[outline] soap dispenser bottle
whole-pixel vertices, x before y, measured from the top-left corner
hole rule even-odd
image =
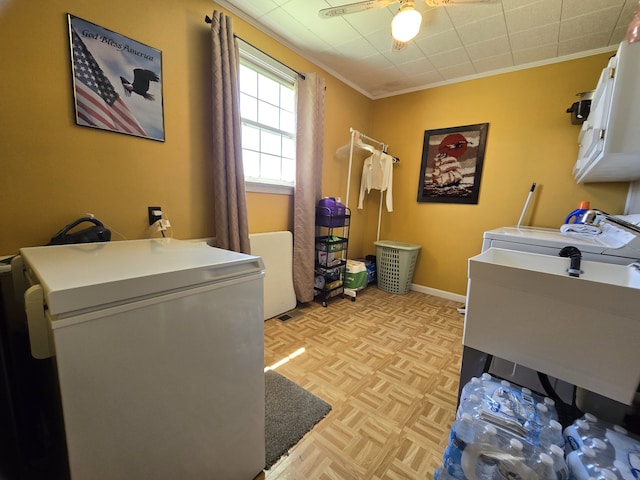
[[[585,213],[589,210],[590,206],[590,201],[581,201],[579,205],[578,209],[574,210],[569,214],[565,220],[564,224],[575,223],[583,223],[582,219]]]

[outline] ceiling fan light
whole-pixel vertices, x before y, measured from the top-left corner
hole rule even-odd
[[[404,5],[393,18],[391,26],[393,38],[402,42],[406,42],[414,38],[418,33],[420,28],[422,17],[420,13],[411,6],[407,7],[406,9]]]

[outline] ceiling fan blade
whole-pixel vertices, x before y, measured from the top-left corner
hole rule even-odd
[[[407,42],[403,42],[392,38],[392,51],[400,51],[405,49],[407,45]]]
[[[397,3],[402,0],[371,0],[350,4],[323,9],[319,11],[319,16],[323,18],[331,18],[344,15],[368,10],[373,9],[382,8],[392,4]]]
[[[448,6],[464,5],[473,4],[492,3],[496,0],[426,0],[426,4],[431,7]]]

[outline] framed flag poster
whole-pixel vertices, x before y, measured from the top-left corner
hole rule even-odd
[[[69,14],[68,15],[76,120],[77,125],[91,127],[161,141],[165,140],[163,113],[162,74],[162,56],[161,51]]]

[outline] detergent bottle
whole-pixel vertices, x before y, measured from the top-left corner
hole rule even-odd
[[[589,210],[590,206],[590,201],[581,201],[579,205],[578,209],[572,211],[567,217],[564,223],[566,224],[573,223],[582,223],[582,218],[587,211]]]

